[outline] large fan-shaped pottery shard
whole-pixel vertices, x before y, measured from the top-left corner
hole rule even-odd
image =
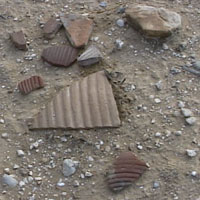
[[[29,129],[51,129],[49,128],[58,129],[79,129],[83,128],[87,129],[92,128],[113,127],[117,127],[120,125],[120,121],[116,103],[113,95],[112,88],[103,71],[101,71],[90,75],[86,77],[82,80],[74,83],[70,86],[60,91],[48,105],[38,114],[34,118],[29,125]]]
[[[42,55],[42,59],[52,65],[64,67],[67,67],[71,65],[76,59],[78,55],[78,50],[70,46],[56,46],[54,47],[50,47],[43,50]]]
[[[84,52],[82,52],[84,53],[80,55],[77,60],[79,65],[82,66],[89,66],[97,63],[102,59],[102,55],[100,51],[95,46],[91,46]]]
[[[44,86],[44,83],[41,77],[39,76],[33,76],[29,78],[22,81],[18,84],[18,88],[21,93],[23,94],[27,94],[34,90],[41,88],[45,87]]]
[[[65,28],[67,36],[70,42],[74,47],[79,48],[84,47],[88,42],[93,29],[93,21],[87,18],[82,17],[84,16],[74,15],[68,15],[66,16],[62,16],[61,19],[62,23]]]
[[[111,190],[115,191],[119,191],[130,185],[140,177],[148,167],[147,166],[144,162],[139,160],[132,152],[123,152],[125,153],[121,153],[117,159],[115,161],[113,165],[113,169],[112,169],[108,172],[107,179],[108,186]]]

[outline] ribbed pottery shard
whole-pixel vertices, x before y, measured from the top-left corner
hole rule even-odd
[[[44,83],[41,77],[39,76],[33,76],[29,78],[22,81],[18,84],[18,88],[21,93],[23,94],[27,94],[34,90],[44,87]]]
[[[121,153],[119,157],[117,158],[113,164],[113,168],[110,170],[109,171],[107,175],[107,180],[108,186],[111,190],[115,191],[119,191],[130,185],[140,177],[148,167],[147,166],[144,162],[139,160],[133,153],[129,152],[123,152],[125,153]]]
[[[42,55],[42,59],[52,65],[66,67],[70,66],[76,59],[78,55],[78,50],[70,46],[56,46],[54,47],[50,47],[43,50]]]
[[[102,71],[92,74],[80,81],[75,82],[69,87],[67,87],[57,94],[54,98],[33,120],[30,124],[30,129],[47,129],[51,128],[76,129],[85,129],[101,127],[116,127],[120,126],[120,122],[119,115],[116,104],[113,94],[111,86],[105,75],[106,74]]]
[[[82,52],[84,53],[80,55],[77,60],[79,65],[82,66],[89,66],[97,63],[102,59],[102,55],[100,51],[95,46],[91,46],[84,52]]]

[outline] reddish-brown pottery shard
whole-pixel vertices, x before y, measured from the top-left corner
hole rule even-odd
[[[57,21],[55,18],[52,18],[48,20],[45,24],[43,29],[44,35],[45,38],[50,39],[54,38],[57,32],[58,32],[62,25],[61,22]]]
[[[41,77],[39,76],[33,76],[29,78],[22,81],[18,84],[18,88],[21,93],[23,94],[27,94],[34,90],[44,87],[44,83]]]
[[[113,93],[112,88],[103,71],[101,71],[90,75],[84,78],[83,80],[75,82],[70,86],[60,91],[53,99],[41,112],[37,114],[29,124],[29,129],[51,129],[49,128],[58,129],[88,129],[92,128],[113,127],[120,127],[120,122],[119,115]]]
[[[88,42],[92,32],[93,28],[93,21],[87,18],[85,18],[81,16],[72,15],[68,15],[60,18],[66,31],[67,36],[71,44],[76,48],[81,48],[85,46]]]
[[[132,152],[124,152],[119,155],[119,156],[115,161],[113,164],[113,168],[110,170],[109,171],[107,175],[107,179],[108,187],[113,191],[119,191],[130,185],[140,177],[148,167],[147,166],[144,162],[139,160]]]
[[[24,33],[21,31],[17,31],[19,32],[15,32],[10,35],[11,39],[16,47],[17,48],[21,50],[27,50],[26,42]]]
[[[52,65],[64,67],[67,67],[71,65],[76,59],[78,55],[78,50],[70,46],[66,46],[62,45],[64,46],[59,46],[49,47],[43,50],[42,55],[42,59]]]

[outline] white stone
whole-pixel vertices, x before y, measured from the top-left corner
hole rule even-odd
[[[193,150],[187,149],[186,152],[189,157],[195,157],[197,154],[195,150]]]
[[[63,162],[63,172],[64,176],[68,177],[69,176],[70,176],[76,172],[77,162],[78,161],[74,161],[70,159],[65,159]]]
[[[161,103],[161,100],[159,98],[155,98],[154,100],[156,104],[157,102],[157,104]]]
[[[191,110],[186,108],[181,108],[181,110],[184,116],[184,117],[188,118],[186,117],[191,117],[193,114]]]
[[[90,172],[85,172],[85,177],[92,177],[94,175]]]
[[[8,133],[2,133],[1,136],[2,138],[7,139],[8,137]]]
[[[3,185],[4,184],[5,184],[9,186],[10,187],[16,187],[18,183],[18,181],[10,175],[4,174],[2,178]]]
[[[116,24],[120,27],[124,27],[124,20],[122,19],[118,19],[116,22]]]
[[[192,125],[194,125],[196,121],[196,117],[188,117],[190,118],[186,118],[186,120],[187,124]]]
[[[25,154],[23,150],[17,150],[17,154],[19,157],[23,157]]]
[[[161,137],[161,133],[160,132],[156,132],[158,133],[155,133],[155,137]]]
[[[195,177],[197,176],[197,172],[196,171],[192,171],[191,174],[194,178]]]
[[[184,108],[185,107],[185,103],[183,101],[179,101],[178,104],[179,109],[180,108]]]

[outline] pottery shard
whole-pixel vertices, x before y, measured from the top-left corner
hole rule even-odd
[[[52,129],[50,128],[59,129],[86,129],[93,128],[112,127],[116,127],[120,126],[120,121],[116,103],[113,95],[112,88],[103,71],[101,71],[90,75],[86,77],[82,80],[74,83],[70,86],[60,91],[48,105],[39,113],[31,120],[28,123],[30,129]]]
[[[139,160],[132,152],[125,152],[120,154],[113,164],[113,165],[112,169],[108,172],[107,176],[107,180],[108,186],[111,190],[115,191],[119,191],[130,185],[140,177],[148,167],[147,166],[144,162]]]
[[[43,50],[42,55],[42,59],[52,65],[64,67],[67,67],[71,65],[76,59],[78,55],[78,50],[70,46],[56,46],[54,47],[50,47]]]
[[[34,90],[44,87],[44,83],[41,77],[39,76],[33,76],[29,78],[22,81],[18,84],[18,88],[21,93],[23,94],[27,94]]]
[[[69,16],[61,17],[61,20],[65,28],[67,36],[71,44],[76,48],[80,48],[85,46],[88,42],[93,29],[93,21],[89,19],[85,18],[81,17],[83,16],[67,15]]]
[[[170,36],[173,32],[181,27],[181,16],[178,14],[172,11],[162,8],[157,8],[149,6],[141,5],[135,5],[130,7],[130,8],[126,10],[126,14],[128,22],[136,29],[140,29],[146,36],[151,37],[158,37],[162,38]]]
[[[56,34],[59,30],[61,28],[62,24],[54,18],[52,18],[48,20],[44,26],[43,30],[44,34],[44,37],[48,39],[50,39],[54,38]]]
[[[16,47],[17,48],[21,50],[27,50],[26,42],[24,33],[21,31],[17,31],[19,32],[15,32],[10,35],[11,37],[11,39]]]
[[[84,53],[80,55],[77,60],[78,60],[78,64],[81,66],[89,66],[97,63],[102,59],[102,55],[100,51],[94,46],[90,46],[85,52],[82,52]]]

